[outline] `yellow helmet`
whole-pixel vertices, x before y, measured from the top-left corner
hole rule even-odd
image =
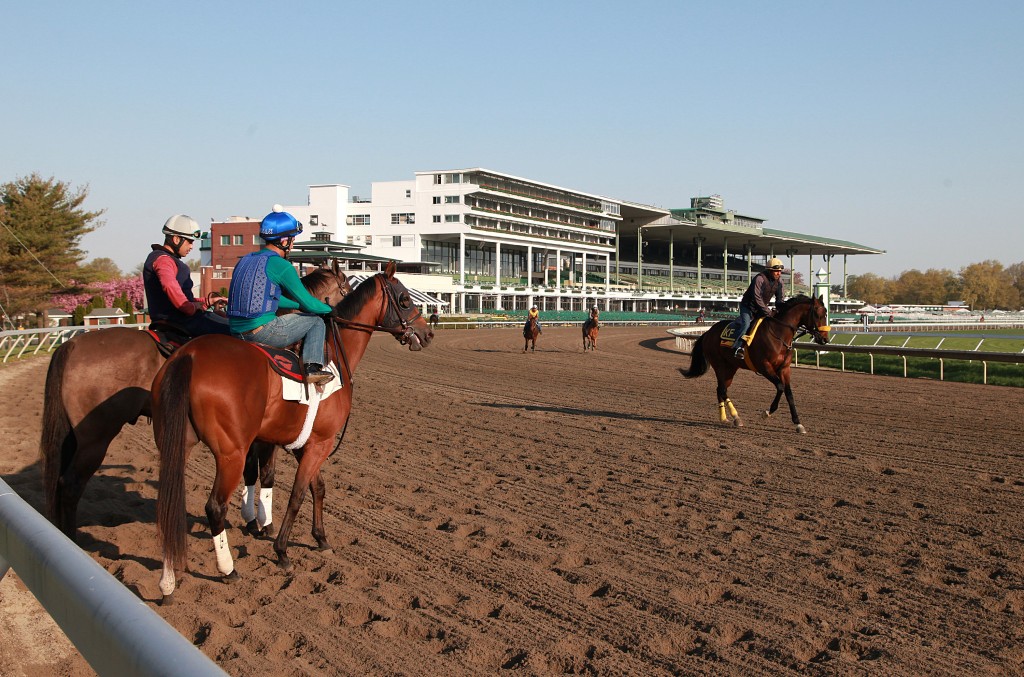
[[[780,259],[774,257],[769,260],[767,267],[770,270],[775,270],[782,271],[785,269],[784,265]]]

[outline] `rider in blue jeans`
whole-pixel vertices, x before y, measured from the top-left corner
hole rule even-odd
[[[783,285],[780,278],[785,267],[781,260],[773,257],[769,261],[766,269],[755,276],[742,298],[739,307],[739,318],[733,322],[733,326],[736,330],[734,344],[734,354],[737,359],[744,359],[744,344],[742,338],[746,333],[754,319],[772,314],[772,309],[767,305],[774,300],[776,307],[783,301]]]
[[[307,382],[317,384],[328,383],[334,375],[323,368],[325,363],[324,347],[327,328],[321,315],[332,313],[332,308],[308,293],[287,257],[296,236],[302,232],[302,225],[290,214],[276,206],[261,222],[260,236],[266,243],[262,250],[241,257],[232,275],[227,312],[232,333],[246,341],[282,348],[303,339],[302,357],[305,364]],[[305,311],[276,316],[277,308]]]

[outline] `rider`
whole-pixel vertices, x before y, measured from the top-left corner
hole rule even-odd
[[[596,327],[599,323],[599,318],[600,312],[596,303],[590,310],[590,318],[593,322]]]
[[[164,243],[151,245],[151,252],[144,262],[142,275],[150,315],[153,320],[170,322],[179,326],[193,336],[205,334],[230,334],[227,318],[222,315],[204,311],[211,310],[228,299],[215,292],[210,292],[205,299],[195,300],[193,293],[193,283],[189,266],[181,260],[192,251],[194,240],[202,236],[197,222],[189,216],[179,214],[169,217],[163,227]]]
[[[539,319],[539,313],[538,309],[536,305],[533,305],[529,311],[527,319],[524,326],[524,332],[529,329],[529,327],[531,320],[536,321],[538,333],[542,333],[541,325]]]
[[[783,285],[780,278],[785,267],[780,259],[773,257],[769,261],[765,270],[755,276],[743,296],[739,305],[739,318],[732,324],[736,331],[734,345],[734,354],[739,360],[744,358],[744,345],[742,338],[755,318],[763,317],[774,313],[768,304],[774,300],[776,307],[783,301]]]
[[[289,213],[276,204],[274,210],[262,220],[259,233],[266,246],[241,258],[233,271],[227,312],[232,333],[249,342],[256,342],[282,348],[303,339],[302,357],[305,364],[307,381],[316,384],[326,383],[333,379],[333,373],[324,369],[326,328],[322,315],[330,314],[333,308],[308,293],[287,257],[296,236],[302,232],[302,225]],[[277,308],[298,309],[306,312],[276,315]]]

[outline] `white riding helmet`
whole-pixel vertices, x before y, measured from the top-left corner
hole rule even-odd
[[[197,222],[189,216],[181,214],[176,214],[167,219],[163,227],[162,232],[166,235],[179,236],[192,241],[201,237],[201,232]]]
[[[786,268],[783,263],[780,259],[774,257],[769,260],[767,267],[770,270],[775,270],[782,271]]]

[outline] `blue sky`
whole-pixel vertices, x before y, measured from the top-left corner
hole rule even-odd
[[[850,257],[849,272],[895,275],[907,269],[959,268],[983,260],[1024,261],[1024,38],[1024,2],[627,2],[584,1],[450,2],[129,2],[61,3],[44,1],[11,3],[4,11],[1,181],[36,173],[89,188],[88,209],[105,209],[105,226],[82,240],[91,257],[110,257],[127,272],[143,260],[166,217],[183,211],[204,224],[233,215],[263,216],[274,203],[304,204],[308,183],[347,183],[355,195],[368,195],[371,181],[409,179],[414,171],[478,166],[584,191],[670,208],[686,206],[691,195],[721,193],[730,209],[767,219],[768,227],[847,240],[888,251],[884,256]]]

